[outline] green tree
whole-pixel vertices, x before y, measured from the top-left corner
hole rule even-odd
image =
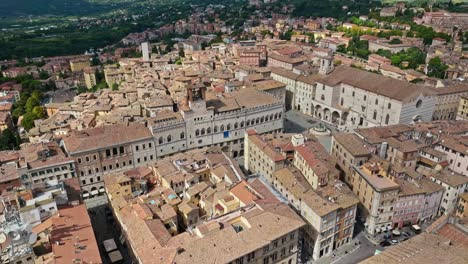
[[[389,40],[389,44],[402,44],[402,41],[398,38],[393,38],[390,42]]]
[[[345,44],[341,44],[337,46],[337,50],[335,51],[342,53],[346,53],[346,48]]]
[[[32,112],[33,108],[40,105],[40,101],[35,98],[37,97],[32,96],[30,97],[29,97],[26,103],[25,108],[26,112],[28,113]]]
[[[185,57],[185,53],[183,48],[179,49],[179,50],[178,54],[179,52],[179,57],[182,57],[180,58]]]
[[[32,113],[38,118],[45,118],[46,116],[44,107],[40,106],[37,106],[33,108]]]
[[[19,146],[21,142],[19,137],[18,134],[10,129],[7,129],[3,131],[0,136],[0,150],[8,150],[19,149]]]
[[[445,72],[448,68],[448,66],[443,63],[439,57],[435,57],[431,59],[430,60],[427,67],[428,69],[428,76],[431,77],[441,78],[441,79],[445,78]]]
[[[39,75],[39,78],[43,80],[48,79],[50,77],[48,73],[49,72],[43,71],[41,71]]]
[[[87,88],[83,86],[79,86],[77,89],[77,94],[85,93],[89,90]]]
[[[22,118],[21,124],[26,131],[28,131],[32,128],[34,127],[34,120],[38,119],[38,118],[34,113],[30,112],[29,112],[24,115],[23,116],[23,120]]]
[[[38,90],[34,90],[31,94],[31,98],[32,97],[39,101],[42,100],[42,93],[39,91]]]
[[[113,83],[112,86],[112,90],[115,91],[119,89],[119,85],[117,83]]]

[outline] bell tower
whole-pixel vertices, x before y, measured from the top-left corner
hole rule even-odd
[[[324,75],[326,75],[332,72],[334,68],[333,59],[333,57],[331,56],[323,56],[325,57],[320,57],[320,61],[319,74]]]

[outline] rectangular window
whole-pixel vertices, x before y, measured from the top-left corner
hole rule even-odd
[[[122,146],[120,146],[119,150],[121,155],[122,154],[124,153],[124,147]]]

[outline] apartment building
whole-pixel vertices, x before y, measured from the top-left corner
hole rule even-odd
[[[464,218],[468,216],[468,193],[464,193],[460,195],[458,203],[456,210],[456,216],[462,218]]]
[[[444,188],[444,192],[442,198],[439,210],[439,215],[443,214],[448,215],[452,213],[456,210],[460,195],[468,192],[468,177],[464,176],[449,170],[443,170],[438,172],[432,173],[427,173],[427,177]]]
[[[463,136],[447,135],[443,135],[434,147],[435,150],[446,154],[446,159],[449,163],[448,168],[455,172],[468,177],[468,151],[467,153],[468,145],[468,138]]]
[[[270,67],[281,67],[287,70],[293,70],[294,67],[301,65],[307,62],[307,57],[303,56],[288,56],[275,53],[269,53],[268,56],[268,64],[266,64]]]
[[[397,80],[380,75],[357,69],[345,66],[339,66],[325,77],[317,81],[315,96],[311,102],[313,110],[313,116],[331,124],[346,129],[351,128],[375,126],[382,126],[396,124],[412,124],[418,122],[432,120],[436,98],[433,91],[424,87],[404,81]]]
[[[414,140],[401,140],[391,137],[386,140],[387,145],[387,149],[385,157],[388,160],[394,165],[402,167],[415,167],[419,153],[420,145]]]
[[[314,109],[311,106],[310,100],[315,97],[315,91],[316,81],[322,77],[322,75],[304,75],[295,73],[292,71],[283,68],[275,67],[271,71],[271,77],[275,80],[279,81],[286,84],[286,105],[287,109],[294,109],[306,114],[311,115]]]
[[[78,72],[82,71],[86,68],[90,67],[91,66],[91,62],[89,58],[81,58],[83,59],[78,59],[70,60],[70,68],[72,72]]]
[[[86,87],[89,89],[93,88],[97,83],[95,71],[97,71],[93,68],[85,68],[83,72],[85,83]]]
[[[361,166],[371,158],[372,154],[375,154],[378,149],[372,145],[366,142],[355,134],[353,133],[332,133],[331,156],[334,157],[341,171],[342,178],[344,179],[347,184],[351,184],[352,180],[352,175],[354,171],[354,167]]]
[[[24,167],[20,161],[20,151],[0,151],[0,193],[5,193],[3,192],[12,190],[16,187],[21,187],[23,184],[19,175],[18,170],[19,167]]]
[[[400,192],[398,194],[398,199],[393,209],[394,211],[392,228],[401,228],[406,225],[411,224],[418,224],[427,220],[436,219],[444,189],[440,186],[423,177],[419,178],[421,179],[416,180],[394,179],[400,188]]]
[[[302,229],[303,245],[302,249],[304,254],[316,260],[322,257],[330,255],[337,248],[351,241],[353,233],[358,200],[348,187],[338,180],[339,172],[334,168],[335,163],[318,141],[312,137],[308,138],[300,134],[294,134],[258,135],[254,130],[249,130],[245,140],[246,151],[245,156],[245,168],[251,172],[261,176],[278,191],[303,218],[308,224]]]
[[[433,120],[455,120],[457,116],[457,112],[460,108],[459,109],[460,98],[468,96],[468,85],[459,83],[450,85],[446,87],[434,88],[436,95],[436,104],[433,115]]]
[[[143,124],[134,123],[127,125],[122,124],[112,125],[78,131],[74,131],[67,137],[63,141],[63,147],[70,157],[74,160],[76,168],[76,172],[79,178],[83,198],[86,199],[104,195],[104,187],[103,176],[107,174],[122,170],[144,165],[156,160],[156,150],[153,136],[148,128]]]
[[[362,210],[362,214],[365,219],[365,224],[366,232],[372,235],[374,234],[392,229],[392,225],[395,205],[398,199],[399,185],[390,179],[386,171],[382,168],[382,164],[368,162],[359,167],[355,167],[350,188],[359,199]]]
[[[468,95],[463,95],[465,96],[460,96],[457,113],[456,120],[468,120]]]
[[[73,158],[69,157],[56,142],[28,144],[22,146],[20,153],[21,153],[21,164],[18,170],[22,181],[25,186],[33,187],[36,184],[54,180],[61,181],[71,178],[76,177],[76,170]]]

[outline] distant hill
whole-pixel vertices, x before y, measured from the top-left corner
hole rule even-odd
[[[106,0],[0,0],[0,16],[7,17],[12,17],[32,15],[34,16],[51,15],[58,15],[62,16],[75,15],[83,15],[99,13],[113,10],[125,5],[125,3],[129,4],[133,2],[140,2],[141,0],[131,1],[133,0],[116,0],[112,1]]]

